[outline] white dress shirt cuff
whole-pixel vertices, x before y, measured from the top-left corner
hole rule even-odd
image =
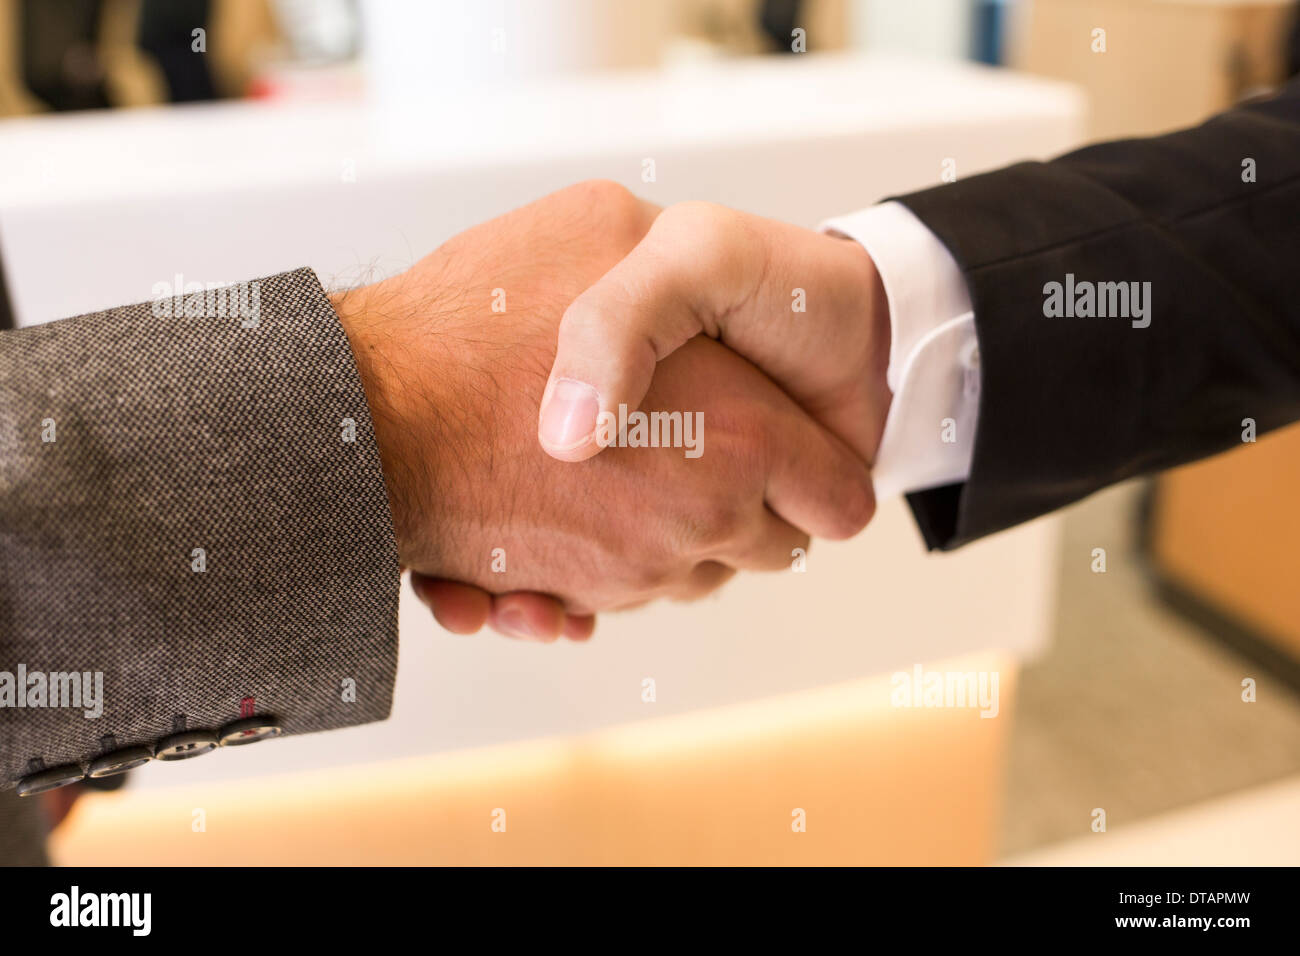
[[[969,291],[960,269],[946,248],[922,222],[900,203],[889,202],[823,222],[822,231],[854,239],[868,251],[881,277],[890,309],[891,339],[887,381],[893,396],[872,478],[878,500],[968,479],[978,414],[980,379],[978,345]]]

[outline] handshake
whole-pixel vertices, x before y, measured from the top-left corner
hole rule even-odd
[[[399,276],[330,297],[349,338],[371,409],[402,564],[412,571],[413,588],[446,629],[469,634],[487,624],[508,636],[545,641],[588,638],[597,612],[635,606],[657,598],[691,600],[715,590],[738,569],[787,569],[811,536],[842,539],[860,532],[875,512],[871,470],[892,396],[886,382],[891,330],[885,291],[871,259],[858,243],[694,201],[660,209],[610,182],[588,182],[568,188],[458,235]]]

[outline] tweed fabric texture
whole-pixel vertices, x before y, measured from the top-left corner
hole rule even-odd
[[[276,716],[290,735],[384,719],[389,714],[396,666],[399,575],[396,545],[371,418],[347,337],[312,271],[302,269],[258,280],[260,315],[251,329],[238,316],[204,317],[188,295],[179,317],[159,317],[149,302],[0,333],[0,671],[103,672],[103,715],[87,719],[84,707],[0,707],[0,790],[9,790],[37,765],[86,764],[107,749],[153,744],[178,728],[213,729],[241,717],[241,701],[252,696],[256,713]],[[198,571],[195,549],[203,549],[204,570]]]

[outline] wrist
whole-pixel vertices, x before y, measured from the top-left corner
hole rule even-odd
[[[840,240],[848,244],[857,263],[860,274],[858,286],[862,291],[872,343],[872,365],[869,371],[874,375],[878,373],[883,380],[888,367],[892,337],[889,301],[881,275],[874,261],[865,248],[854,239]]]
[[[851,321],[866,321],[868,328],[868,343],[866,366],[863,370],[870,398],[870,405],[876,413],[873,421],[870,445],[872,452],[870,458],[874,463],[893,396],[887,378],[892,342],[892,327],[889,301],[880,271],[864,246],[854,239],[845,237],[838,240],[846,252],[846,258],[859,305]]]
[[[391,349],[401,340],[392,321],[394,298],[382,282],[373,285],[332,293],[328,297],[348,339],[366,398],[379,455],[401,563],[409,567],[423,549],[419,542],[417,515],[421,514],[420,492],[411,469],[409,451],[404,445],[409,432],[403,392],[398,380],[404,377]]]

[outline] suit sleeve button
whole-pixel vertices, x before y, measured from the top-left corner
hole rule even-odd
[[[151,751],[145,747],[128,747],[100,756],[91,762],[87,776],[95,779],[108,777],[128,771],[144,764],[153,759]]]
[[[221,746],[240,746],[283,735],[283,727],[272,717],[263,716],[242,719],[223,726],[218,733]]]
[[[155,758],[162,761],[169,761],[189,759],[210,752],[218,747],[217,737],[210,731],[185,731],[164,738],[158,742]]]
[[[16,790],[18,796],[34,795],[59,788],[82,780],[85,774],[80,765],[70,764],[44,770],[25,776],[18,784]]]

